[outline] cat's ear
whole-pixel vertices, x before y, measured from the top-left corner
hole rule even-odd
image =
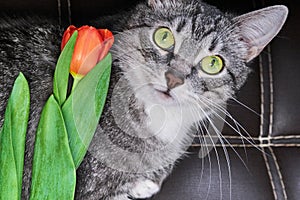
[[[246,57],[246,61],[250,61],[258,55],[264,48],[278,33],[282,27],[286,20],[288,12],[287,6],[277,5],[279,6],[273,6],[262,9],[245,14],[234,18],[235,24],[236,22],[240,29],[241,39],[248,44],[248,53]]]

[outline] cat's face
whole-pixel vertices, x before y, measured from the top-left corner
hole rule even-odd
[[[137,8],[138,12],[133,18],[128,20],[129,30],[125,31],[117,36],[117,41],[114,49],[118,54],[120,65],[130,83],[134,89],[137,97],[146,103],[157,103],[169,106],[198,107],[202,109],[214,107],[225,103],[244,83],[250,71],[246,63],[254,58],[263,48],[278,32],[286,17],[285,8],[281,7],[255,12],[234,18],[225,15],[215,8],[202,3],[191,2],[150,0],[148,4]],[[277,25],[273,26],[275,20]]]

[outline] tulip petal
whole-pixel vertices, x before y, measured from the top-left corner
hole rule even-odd
[[[74,32],[74,30],[75,32],[77,28],[73,25],[70,25],[64,33],[61,45],[61,50],[63,50],[63,49]]]
[[[98,29],[99,34],[101,35],[103,40],[109,39],[113,37],[113,36],[112,32],[107,29]]]
[[[99,45],[98,45],[92,50],[89,53],[85,58],[80,66],[77,70],[77,74],[81,75],[85,75],[92,69],[93,69],[98,62],[98,57],[101,51],[101,48],[104,46],[101,44]]]
[[[102,60],[108,53],[114,42],[114,37],[111,37],[107,39],[103,42],[101,50],[99,53],[98,62]]]
[[[112,46],[114,42],[114,37],[112,33],[112,32],[107,29],[98,29],[99,34],[101,35],[104,41],[103,44],[104,42],[103,48],[100,53],[98,59],[98,61],[102,60],[105,57]]]
[[[106,40],[101,44],[97,45],[86,57],[86,58],[79,68],[77,73],[83,75],[85,75],[99,62],[107,55],[114,41],[113,42],[113,37]]]
[[[94,27],[84,26],[78,29],[78,36],[76,42],[72,59],[71,66],[70,70],[72,74],[77,74],[79,73],[79,69],[82,68],[88,68],[84,70],[81,69],[81,71],[87,72],[95,66],[97,62],[98,57],[93,54],[96,52],[91,53],[97,46],[103,42],[102,38],[98,32]],[[89,54],[91,54],[91,59],[90,57],[88,61],[85,61]],[[82,67],[82,64],[85,62],[85,65]],[[86,75],[86,73],[81,74],[80,72],[81,75]]]

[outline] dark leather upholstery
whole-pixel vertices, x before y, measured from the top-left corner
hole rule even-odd
[[[223,146],[218,142],[216,150],[211,151],[209,155],[203,159],[198,159],[198,152],[205,147],[196,142],[190,149],[190,155],[179,162],[174,171],[163,185],[162,191],[151,199],[158,200],[197,200],[201,199],[214,200],[218,199],[249,200],[282,200],[286,199],[293,200],[300,199],[300,90],[300,47],[300,3],[294,0],[206,0],[225,11],[232,11],[238,13],[244,13],[252,10],[270,5],[281,4],[287,5],[290,10],[288,20],[282,31],[251,65],[253,72],[248,81],[238,95],[238,100],[248,106],[252,111],[233,101],[229,101],[229,111],[251,135],[252,139],[243,131],[243,135],[250,141],[242,138],[228,126],[224,128],[223,135],[230,144]],[[90,18],[110,12],[114,12],[120,8],[128,7],[135,1],[107,0],[70,0],[71,9],[68,9],[67,0],[45,0],[41,1],[31,0],[0,1],[0,11],[11,10],[15,12],[28,11],[49,14],[68,24],[70,19],[74,22],[83,22]],[[255,143],[258,148],[253,147],[249,142]],[[228,159],[223,150],[228,152]],[[61,3],[59,8],[57,2]]]

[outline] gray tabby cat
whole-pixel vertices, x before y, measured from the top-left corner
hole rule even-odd
[[[87,155],[77,172],[77,180],[76,199],[90,200],[95,199],[119,200],[149,198],[160,190],[163,181],[171,171],[176,161],[183,156],[193,139],[193,128],[220,109],[239,89],[244,83],[250,71],[246,64],[256,57],[280,30],[286,19],[288,11],[285,6],[273,6],[236,17],[221,12],[214,7],[197,0],[149,0],[138,5],[129,12],[115,18],[111,18],[112,30],[118,32],[112,51],[114,60],[110,89],[106,105],[96,133]],[[42,106],[52,92],[52,79],[56,61],[59,54],[59,47],[63,31],[52,21],[40,19],[26,18],[24,19],[0,19],[0,68],[0,101],[1,125],[3,121],[5,105],[15,79],[19,72],[23,72],[29,81],[31,92],[31,112],[28,130],[23,187],[23,199],[27,199],[30,192],[30,181],[35,133]]]

